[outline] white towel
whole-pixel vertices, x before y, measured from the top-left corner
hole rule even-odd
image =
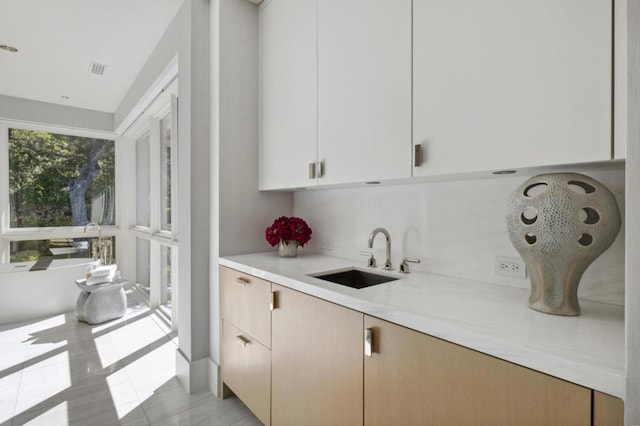
[[[96,277],[88,278],[86,281],[86,285],[90,286],[91,285],[101,284],[108,283],[112,283],[120,280],[121,276],[120,271],[116,271],[112,276],[104,277]]]
[[[102,277],[108,277],[113,275],[117,270],[117,265],[113,264],[114,265],[99,266],[94,268],[87,271],[87,279],[91,278]]]

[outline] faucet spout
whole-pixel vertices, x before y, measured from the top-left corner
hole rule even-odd
[[[386,270],[393,270],[393,269],[390,257],[391,253],[391,238],[389,233],[385,228],[378,227],[373,230],[369,237],[368,244],[368,248],[373,248],[373,242],[377,234],[381,233],[385,236],[386,240],[386,259],[385,264],[383,269]]]

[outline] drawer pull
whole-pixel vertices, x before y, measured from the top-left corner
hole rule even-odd
[[[364,334],[364,352],[365,356],[371,357],[373,352],[372,348],[373,336],[373,330],[370,328],[366,328]]]
[[[246,347],[249,342],[248,340],[243,337],[239,335],[235,337],[235,342],[244,347]]]
[[[243,286],[247,286],[245,285],[249,284],[249,280],[245,278],[241,277],[237,277],[235,281],[236,283],[241,285]]]

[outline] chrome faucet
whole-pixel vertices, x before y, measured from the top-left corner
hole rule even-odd
[[[101,226],[98,224],[92,222],[88,222],[84,227],[83,232],[86,233],[88,229],[98,227],[98,240],[96,244],[92,244],[92,258],[95,260],[100,260],[102,265],[107,265],[113,263],[113,249],[111,240],[103,240],[101,232]]]
[[[369,237],[368,244],[368,248],[373,248],[373,242],[375,237],[378,233],[382,233],[386,239],[386,260],[383,269],[386,270],[393,270],[393,269],[390,257],[391,253],[391,239],[390,235],[386,229],[380,227],[373,230]]]

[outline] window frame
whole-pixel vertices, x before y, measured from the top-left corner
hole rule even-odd
[[[0,119],[0,207],[0,256],[0,264],[10,263],[10,241],[43,240],[61,238],[72,238],[97,237],[97,230],[88,230],[84,233],[84,226],[34,227],[14,228],[10,226],[9,163],[9,129],[16,129],[51,133],[108,140],[113,140],[115,148],[115,183],[116,201],[115,224],[102,226],[102,235],[118,237],[119,225],[119,209],[117,204],[119,187],[118,178],[119,169],[117,164],[119,144],[119,136],[113,132],[98,131],[78,129],[61,126],[42,124],[5,119]]]
[[[178,307],[178,229],[178,142],[178,79],[176,78],[155,98],[123,134],[127,144],[131,142],[130,153],[136,153],[135,145],[139,139],[148,134],[149,140],[149,193],[150,197],[149,210],[149,227],[137,223],[137,211],[129,220],[128,233],[131,237],[130,242],[141,238],[150,242],[150,279],[151,293],[148,301],[151,307],[167,313],[167,309],[162,307],[162,247],[170,247],[172,260],[171,278],[172,290],[171,319],[172,329],[177,331]],[[162,229],[162,189],[161,185],[162,161],[162,140],[161,121],[171,114],[171,180],[171,231]],[[137,182],[126,188],[128,199],[137,201]],[[135,169],[137,162],[134,157],[132,162],[133,170],[125,172],[130,179],[137,179],[137,173]],[[137,277],[137,265],[135,265],[136,272],[133,277]],[[143,291],[139,290],[140,294],[147,297]]]

